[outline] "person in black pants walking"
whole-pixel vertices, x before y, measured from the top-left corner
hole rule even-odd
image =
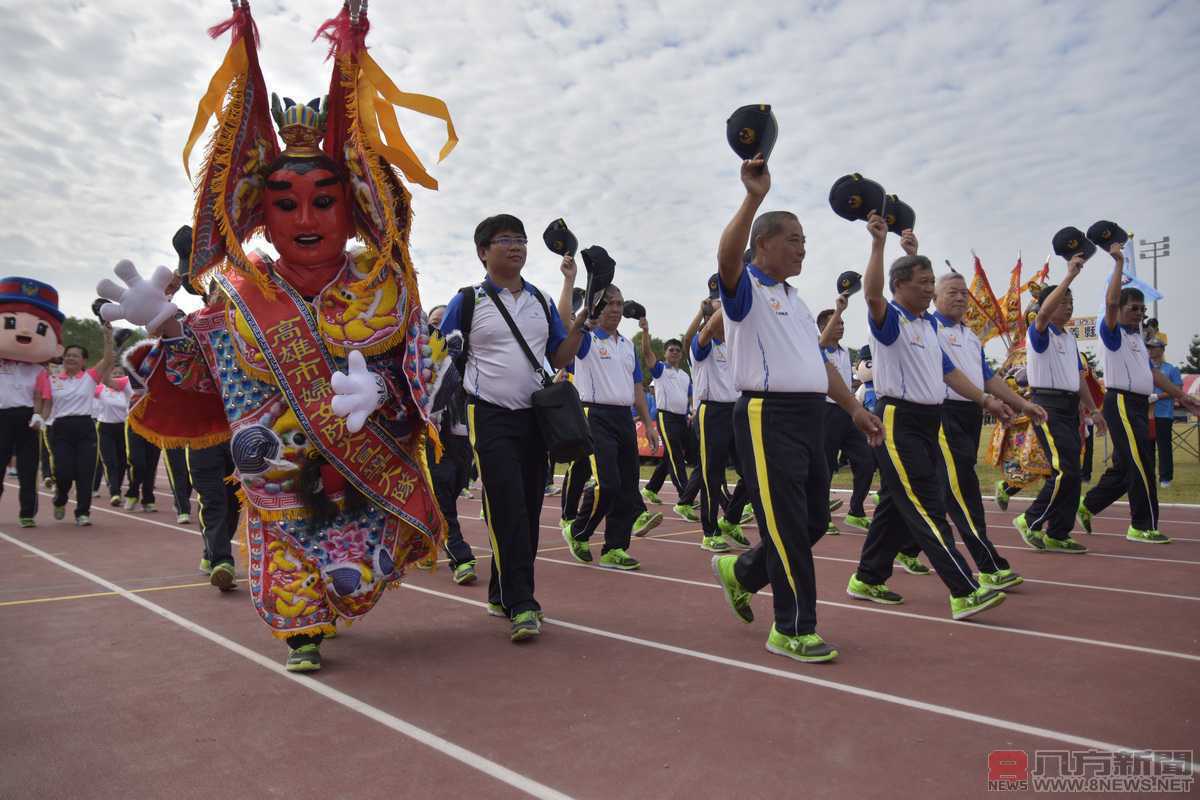
[[[237,485],[228,480],[235,473],[229,442],[206,447],[182,449],[185,454],[184,472],[198,495],[199,519],[202,531],[204,554],[200,564],[201,571],[209,574],[211,584],[222,591],[232,590],[236,585],[232,544],[239,522],[240,502],[237,496]]]
[[[448,337],[459,330],[464,340],[461,375],[468,399],[467,410],[469,436],[482,482],[486,524],[492,551],[488,614],[510,618],[510,639],[516,643],[541,634],[541,608],[534,595],[534,571],[548,454],[532,405],[531,395],[541,387],[540,375],[532,367],[509,324],[510,319],[533,354],[544,354],[552,369],[560,369],[576,356],[586,315],[579,315],[567,333],[555,306],[547,303],[541,292],[521,277],[527,258],[527,239],[522,221],[506,213],[485,219],[476,227],[474,238],[477,254],[488,275],[482,283],[462,290],[449,302],[440,330]]]
[[[193,486],[189,476],[187,448],[182,447],[165,448],[167,472],[178,524],[189,524],[191,520],[191,498]]]
[[[142,511],[146,513],[156,512],[155,482],[160,456],[160,448],[139,434],[127,419],[125,427],[125,437],[126,457],[129,470],[129,482],[126,490],[124,508],[128,512],[136,509],[140,499]]]
[[[97,472],[94,489],[98,491],[103,477],[108,489],[111,506],[121,505],[121,492],[127,472],[127,463],[124,432],[132,390],[121,366],[115,366],[112,371],[113,388],[106,386],[101,388],[96,399],[97,432],[102,470]]]

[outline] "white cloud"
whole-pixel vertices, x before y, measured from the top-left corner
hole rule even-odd
[[[1198,239],[1189,214],[1200,205],[1196,74],[1200,73],[1200,16],[1194,3],[926,4],[851,3],[671,2],[632,5],[558,2],[380,3],[371,9],[373,55],[403,89],[443,97],[451,108],[462,142],[446,163],[433,165],[441,134],[438,122],[405,116],[405,131],[442,185],[437,194],[415,187],[413,248],[428,306],[479,275],[470,236],[479,218],[504,210],[522,217],[535,241],[548,221],[564,215],[584,244],[603,243],[618,261],[618,283],[648,307],[656,334],[676,333],[686,325],[714,267],[716,238],[740,199],[736,159],[724,143],[724,119],[736,105],[760,101],[774,104],[782,132],[771,163],[775,186],[767,206],[796,210],[807,228],[810,254],[799,286],[814,311],[831,303],[835,275],[865,263],[866,232],[834,216],[825,201],[830,183],[844,172],[863,171],[915,206],[922,250],[965,271],[974,246],[1000,288],[1019,249],[1030,271],[1040,265],[1056,228],[1112,218],[1146,239],[1171,235],[1173,255],[1159,266],[1163,328],[1173,336],[1168,358],[1182,358],[1181,344],[1200,328],[1187,307],[1200,285],[1189,259]],[[229,10],[224,2],[59,1],[28,4],[0,17],[0,63],[13,78],[0,92],[8,119],[0,143],[7,175],[0,199],[0,272],[37,275],[59,286],[67,313],[85,314],[97,280],[122,256],[144,265],[175,262],[169,237],[190,215],[192,197],[179,157],[197,102],[228,41],[208,41],[203,30]],[[268,88],[301,99],[324,92],[330,68],[312,34],[339,2],[255,2]],[[535,243],[527,277],[554,292],[558,281],[555,258]],[[1107,264],[1087,268],[1076,293],[1080,310],[1098,307]],[[865,313],[857,298],[848,316],[848,344],[865,339]]]

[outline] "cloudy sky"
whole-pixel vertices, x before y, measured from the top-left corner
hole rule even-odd
[[[1000,292],[1019,250],[1030,273],[1040,265],[1057,228],[1113,219],[1141,238],[1171,237],[1172,256],[1159,264],[1160,315],[1176,361],[1199,326],[1199,225],[1186,219],[1200,207],[1200,103],[1200,4],[1193,2],[872,3],[667,0],[629,3],[375,0],[371,7],[373,55],[404,90],[441,96],[450,107],[462,142],[445,163],[434,165],[441,138],[438,122],[402,116],[404,131],[442,186],[437,193],[414,187],[413,251],[427,308],[480,276],[470,237],[481,217],[503,211],[523,217],[532,239],[527,278],[555,293],[560,283],[556,259],[539,242],[547,222],[563,215],[584,244],[602,243],[616,259],[624,294],[647,305],[656,335],[681,332],[703,295],[720,231],[741,198],[737,160],[725,143],[724,120],[740,104],[771,102],[782,129],[771,162],[775,185],[766,207],[795,210],[806,227],[809,253],[799,287],[814,311],[831,303],[838,272],[862,268],[870,245],[864,227],[835,217],[827,203],[828,186],[841,174],[859,170],[914,206],[922,252],[967,271],[975,248]],[[169,238],[190,217],[192,193],[179,158],[196,104],[229,42],[208,40],[203,30],[229,14],[227,0],[41,0],[35,4],[0,0],[0,60],[9,79],[0,86],[0,151],[5,173],[0,199],[0,272],[37,276],[58,286],[66,313],[85,315],[97,281],[122,257],[144,267],[175,261]],[[268,89],[300,99],[320,95],[328,85],[329,67],[312,32],[339,8],[337,0],[254,0]],[[1087,266],[1076,291],[1078,309],[1098,309],[1110,261],[1100,258]],[[857,345],[866,337],[861,295],[850,306],[847,343]]]

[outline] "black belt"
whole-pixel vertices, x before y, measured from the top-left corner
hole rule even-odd
[[[755,399],[767,399],[783,401],[824,401],[826,394],[818,392],[769,392],[745,390],[741,393],[743,397]]]
[[[1148,400],[1149,395],[1144,393],[1136,392],[1129,390],[1110,387],[1106,387],[1106,391],[1110,391],[1136,399],[1141,399]]]
[[[1072,391],[1049,388],[1032,387],[1033,393],[1051,397],[1072,398],[1078,398],[1078,391]]]
[[[944,405],[951,408],[962,409],[967,409],[982,410],[978,405],[972,401],[966,400],[945,399]]]
[[[630,405],[596,403],[592,402],[584,402],[583,405],[586,408],[604,410],[618,409],[630,414]]]

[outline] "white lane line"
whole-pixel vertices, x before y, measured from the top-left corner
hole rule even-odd
[[[147,514],[141,513],[136,514],[93,503],[91,510],[92,515],[97,511],[116,516],[134,520],[145,523],[202,537],[202,532],[194,528],[187,528],[174,524],[164,523],[153,519],[149,519]],[[38,492],[40,496],[53,498],[53,494],[39,490]],[[5,481],[5,487],[17,488],[15,484]],[[68,525],[65,521],[64,528]]]
[[[747,662],[593,627],[547,617],[545,622],[579,632],[720,665],[812,685],[868,699],[996,728],[1007,731],[1098,750],[1130,753],[1139,759],[1171,764],[1200,774],[1200,764],[1171,760],[1135,747],[1101,741],[1069,733],[976,713],[849,684]],[[455,595],[405,583],[404,588],[484,609],[485,603]]]
[[[100,577],[0,531],[0,538],[39,556],[63,569],[82,577],[165,619],[238,655],[278,676],[341,705],[405,736],[420,744],[445,755],[490,777],[535,797],[550,800],[569,800],[569,796],[378,708],[311,678],[287,672],[283,666],[244,646]]]

